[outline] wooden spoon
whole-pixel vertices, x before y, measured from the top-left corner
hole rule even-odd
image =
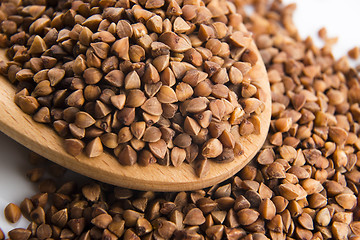
[[[146,167],[142,167],[136,164],[132,166],[124,166],[120,165],[116,158],[108,153],[104,153],[99,157],[93,158],[89,158],[84,155],[74,157],[66,153],[63,147],[63,139],[57,135],[55,131],[46,125],[37,123],[31,119],[32,117],[22,112],[20,108],[14,103],[15,87],[9,83],[6,79],[0,76],[0,130],[10,137],[33,151],[58,164],[81,174],[100,181],[123,187],[141,190],[164,191],[185,191],[205,188],[220,182],[234,175],[250,161],[262,146],[267,136],[271,115],[271,94],[266,70],[263,61],[253,41],[250,48],[258,54],[258,61],[251,71],[252,80],[258,88],[262,89],[266,96],[265,109],[259,116],[261,123],[261,130],[259,135],[252,134],[246,137],[242,137],[241,142],[244,149],[244,154],[229,163],[217,163],[210,160],[210,171],[204,178],[198,178],[195,174],[193,167],[184,163],[180,167],[166,166],[155,164]],[[6,60],[4,50],[0,50],[0,59]]]

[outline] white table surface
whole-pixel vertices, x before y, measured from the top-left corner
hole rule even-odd
[[[345,0],[341,1],[337,0],[283,0],[284,3],[297,2],[297,9],[294,16],[294,21],[300,32],[301,36],[305,37],[309,35],[313,37],[316,43],[320,44],[321,42],[317,40],[317,32],[320,28],[325,26],[327,28],[329,37],[339,36],[339,40],[334,49],[334,54],[336,58],[343,56],[348,50],[355,46],[360,46],[360,29],[357,24],[360,23],[360,1],[356,0]],[[17,224],[10,224],[4,219],[3,211],[6,205],[11,202],[18,204],[26,197],[28,197],[36,193],[36,185],[28,182],[25,176],[25,172],[31,167],[27,160],[27,150],[0,132],[0,223],[0,227],[5,233],[13,228],[18,227],[27,227],[28,223],[23,217]]]

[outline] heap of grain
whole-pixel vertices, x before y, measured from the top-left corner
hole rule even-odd
[[[35,169],[28,172],[29,180],[40,181],[39,188],[40,193],[26,199],[19,204],[23,214],[31,221],[28,229],[19,228],[8,232],[11,239],[44,238],[115,239],[194,239],[235,240],[300,239],[305,240],[340,239],[360,240],[360,213],[359,198],[360,176],[360,95],[359,70],[349,66],[346,56],[335,61],[331,53],[332,39],[326,37],[324,29],[320,31],[325,41],[324,47],[318,48],[312,42],[311,38],[301,40],[292,21],[293,5],[285,6],[277,1],[247,1],[255,10],[254,14],[248,16],[243,10],[243,1],[236,1],[238,11],[242,13],[247,27],[253,31],[256,41],[267,67],[273,96],[272,119],[268,140],[253,162],[245,167],[231,179],[206,189],[189,192],[162,193],[135,191],[90,181],[80,188],[74,181],[62,182],[64,178],[59,176],[64,169],[52,166],[37,164]],[[10,203],[7,212],[9,222],[18,218],[18,209]],[[55,180],[44,178],[42,167],[53,170]],[[353,57],[359,56],[359,48],[355,48],[350,52]],[[38,156],[31,155],[31,163],[39,162]],[[5,238],[0,230],[0,239]]]
[[[65,139],[65,148],[71,155],[79,155],[84,149],[87,156],[96,157],[102,154],[104,148],[111,149],[122,165],[158,163],[162,165],[178,166],[185,161],[191,163],[198,159],[214,159],[220,162],[232,161],[236,155],[242,155],[242,147],[239,142],[239,137],[259,133],[260,124],[258,116],[263,110],[262,91],[252,81],[249,74],[258,57],[249,47],[252,37],[241,29],[242,16],[237,12],[234,3],[223,0],[204,2],[197,0],[176,1],[152,0],[146,1],[110,0],[90,1],[29,1],[3,1],[0,16],[0,46],[9,48],[6,53],[11,62],[1,62],[1,72],[19,88],[14,100],[24,112],[32,115],[35,121],[52,125],[58,134]]]

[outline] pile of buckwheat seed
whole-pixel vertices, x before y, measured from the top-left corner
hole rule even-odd
[[[11,61],[1,63],[0,72],[8,77],[9,81],[17,85],[18,90],[14,102],[26,113],[32,115],[35,121],[51,125],[61,137],[66,138],[64,145],[68,153],[75,156],[85,151],[88,157],[99,157],[105,148],[112,151],[122,165],[132,165],[136,163],[144,166],[154,163],[179,167],[183,162],[192,163],[198,159],[212,159],[218,162],[229,162],[244,152],[238,138],[259,133],[260,123],[258,116],[264,109],[261,89],[251,79],[249,75],[258,58],[255,52],[249,48],[252,39],[250,34],[241,30],[242,16],[236,12],[236,4],[225,0],[216,0],[205,2],[198,0],[170,1],[160,0],[135,1],[125,0],[76,1],[64,0],[59,1],[31,0],[26,1],[11,0],[1,3],[0,46],[8,48],[7,55]]]
[[[358,69],[350,66],[346,56],[335,61],[330,51],[335,39],[327,38],[325,28],[318,32],[326,44],[321,48],[316,47],[310,37],[302,41],[292,20],[295,5],[284,6],[280,0],[270,1],[233,1],[239,10],[248,29],[253,33],[267,68],[272,90],[272,120],[268,140],[254,160],[231,179],[207,189],[189,192],[160,193],[135,191],[92,182],[80,187],[73,181],[59,185],[57,181],[41,178],[43,171],[37,168],[27,174],[32,181],[40,181],[39,186],[40,193],[23,201],[19,209],[11,204],[5,214],[10,221],[18,219],[19,211],[32,222],[27,229],[14,229],[8,233],[11,239],[137,239],[242,239],[246,240],[273,239],[300,239],[305,240],[340,239],[360,240],[360,210],[359,206],[360,166],[360,86]],[[255,14],[248,16],[242,6],[249,4],[255,8]],[[354,48],[348,53],[351,58],[359,57],[359,48]],[[39,158],[33,155],[32,162]]]

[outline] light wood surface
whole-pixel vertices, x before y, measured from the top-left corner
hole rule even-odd
[[[155,164],[145,167],[138,166],[137,164],[133,166],[122,166],[118,162],[110,153],[104,153],[100,157],[92,158],[88,158],[84,155],[73,157],[66,153],[63,147],[63,139],[56,134],[54,130],[45,125],[34,122],[30,116],[22,112],[20,108],[13,102],[15,91],[15,87],[10,84],[6,79],[0,76],[0,130],[10,137],[31,150],[58,164],[81,174],[100,181],[123,187],[140,190],[165,191],[184,191],[200,189],[213,185],[227,179],[232,176],[245,166],[254,156],[262,146],[267,136],[271,115],[271,94],[269,84],[265,67],[258,52],[254,43],[250,47],[257,52],[259,60],[252,70],[251,75],[252,79],[259,88],[262,88],[266,95],[265,109],[260,116],[261,126],[261,133],[258,135],[250,135],[241,139],[241,143],[244,148],[244,154],[231,162],[221,164],[210,161],[210,172],[203,178],[198,178],[195,174],[194,169],[189,164],[183,163],[180,167],[166,166],[162,166]],[[0,59],[5,59],[4,50],[0,50]]]

